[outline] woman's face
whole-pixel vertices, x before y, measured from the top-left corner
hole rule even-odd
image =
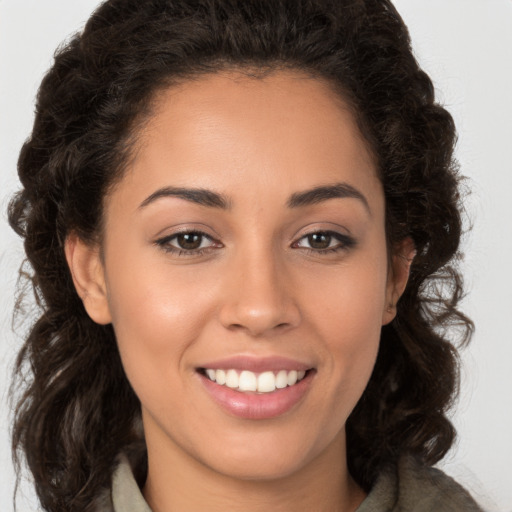
[[[103,258],[100,263],[91,252],[97,287],[84,293],[86,307],[95,321],[113,323],[126,374],[142,405],[144,426],[150,458],[166,457],[172,460],[189,460],[226,475],[254,479],[275,478],[297,472],[315,460],[344,457],[345,423],[368,382],[377,355],[381,326],[393,318],[388,305],[396,300],[407,278],[388,264],[384,223],[384,197],[375,166],[349,109],[325,83],[293,72],[277,72],[260,80],[228,72],[200,78],[160,94],[153,115],[141,131],[133,162],[106,201]]]

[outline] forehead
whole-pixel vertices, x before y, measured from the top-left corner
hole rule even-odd
[[[140,191],[167,185],[205,187],[221,191],[265,184],[280,190],[289,195],[315,185],[338,182],[342,179],[356,182],[364,188],[375,188],[377,177],[376,169],[368,144],[361,135],[351,108],[329,83],[297,71],[276,71],[257,78],[234,70],[198,77],[159,92],[155,98],[150,116],[139,134],[134,158],[125,176]]]

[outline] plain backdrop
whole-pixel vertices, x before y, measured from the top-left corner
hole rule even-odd
[[[459,130],[457,155],[472,192],[465,205],[474,228],[464,241],[465,260],[463,266],[469,293],[463,308],[476,322],[476,331],[472,344],[463,354],[462,392],[453,420],[459,432],[458,443],[440,466],[466,486],[488,511],[512,512],[512,330],[509,324],[512,318],[512,33],[512,0],[396,0],[396,5],[409,27],[416,55],[435,83],[439,99],[453,114]],[[5,212],[9,197],[18,187],[16,175],[16,160],[21,145],[31,129],[35,93],[44,72],[51,64],[53,51],[59,43],[81,27],[99,1],[93,0],[0,0],[0,358],[0,508],[2,512],[12,510],[14,475],[10,458],[8,388],[11,366],[21,340],[12,332],[12,314],[18,267],[23,257],[21,243],[8,227]],[[31,486],[23,485],[18,508],[22,512],[36,511]]]

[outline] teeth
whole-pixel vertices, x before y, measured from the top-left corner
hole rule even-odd
[[[287,387],[288,383],[288,375],[286,371],[284,370],[280,370],[276,376],[276,388],[281,389]]]
[[[288,373],[287,382],[288,386],[290,386],[294,385],[297,381],[297,371],[291,371]]]
[[[226,382],[226,373],[223,371],[225,370],[216,370],[215,377],[216,382],[219,384],[224,385]]]
[[[257,390],[264,393],[268,392],[272,392],[276,390],[275,379],[273,372],[269,371],[262,373],[258,376],[257,385]]]
[[[293,385],[304,378],[306,372],[302,370],[300,371],[293,370],[291,371],[281,370],[276,373],[268,371],[258,374],[245,370],[240,372],[234,369],[223,370],[205,369],[207,377],[218,384],[226,386],[239,391],[251,391],[261,393],[267,393]]]
[[[238,375],[236,371],[232,369],[231,369],[227,371],[225,385],[231,388],[235,388],[235,389],[239,387],[239,379]]]
[[[242,371],[239,378],[239,391],[257,391],[257,379],[256,375],[252,372],[248,371]]]

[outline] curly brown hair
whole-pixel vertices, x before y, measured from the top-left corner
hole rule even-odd
[[[352,476],[367,491],[383,467],[408,452],[430,465],[444,457],[454,440],[454,429],[445,415],[456,394],[458,379],[457,351],[447,327],[462,326],[463,340],[468,341],[473,324],[457,308],[464,287],[455,265],[461,233],[460,177],[453,156],[455,129],[451,115],[435,101],[433,85],[413,57],[407,28],[389,0],[154,0],[108,0],[95,11],[82,31],[56,52],[54,64],[40,85],[33,133],[20,152],[18,170],[23,189],[9,203],[9,223],[23,239],[40,313],[17,359],[14,386],[20,385],[13,434],[13,452],[17,464],[25,456],[44,511],[87,511],[93,498],[109,485],[118,454],[143,441],[137,428],[141,407],[123,372],[112,327],[95,324],[87,314],[74,288],[63,250],[67,235],[73,231],[86,241],[96,241],[101,230],[103,200],[110,186],[121,177],[140,123],[150,115],[151,99],[164,87],[222,69],[258,70],[295,69],[330,81],[354,110],[361,130],[376,160],[386,199],[386,232],[389,246],[411,236],[417,251],[406,290],[398,304],[396,319],[382,329],[380,349],[372,378],[347,423],[348,463]]]

